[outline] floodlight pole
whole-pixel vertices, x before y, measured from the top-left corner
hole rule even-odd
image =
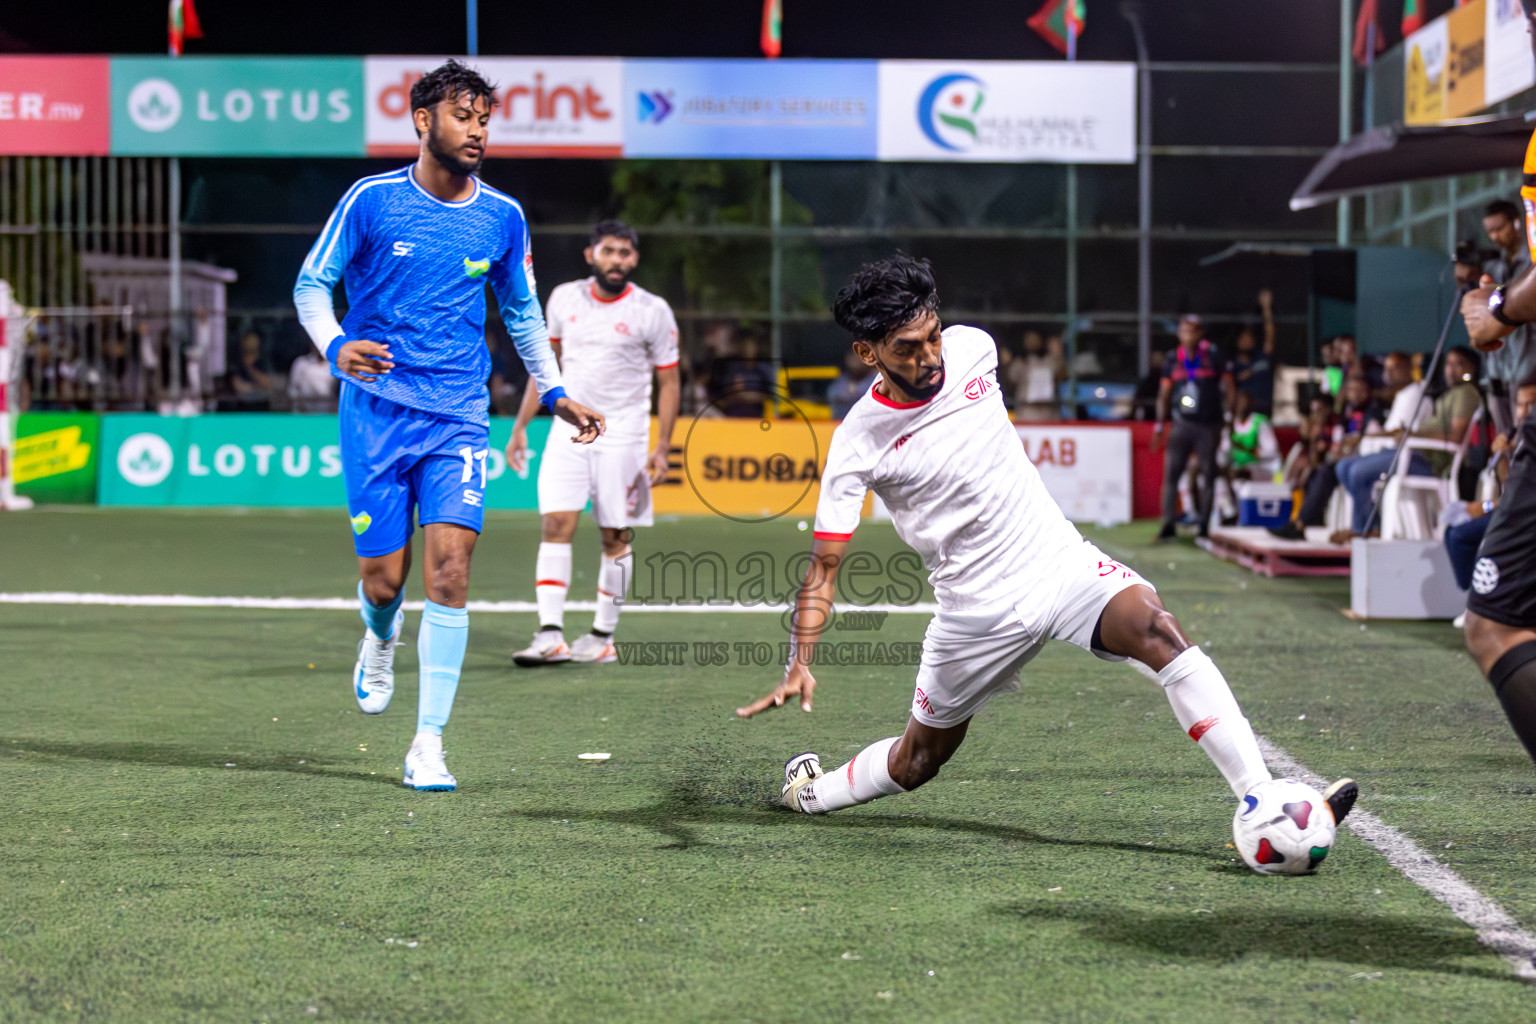
[[[1339,143],[1347,142],[1350,137],[1352,94],[1352,83],[1351,20],[1353,4],[1350,0],[1340,0],[1339,75]],[[1336,244],[1341,247],[1348,247],[1350,239],[1350,201],[1347,196],[1338,200],[1336,235]]]
[[[1141,20],[1140,3],[1126,2],[1120,5],[1120,12],[1130,25],[1135,42],[1138,73],[1137,99],[1138,103],[1137,159],[1138,167],[1138,269],[1137,336],[1138,374],[1144,377],[1151,368],[1151,300],[1152,290],[1151,267],[1152,171],[1150,148],[1152,140],[1152,80],[1149,57]]]

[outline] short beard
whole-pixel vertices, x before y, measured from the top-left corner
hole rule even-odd
[[[589,265],[594,279],[600,288],[615,294],[621,293],[628,284],[630,277],[629,273],[624,274],[616,285],[612,284],[606,274],[602,272],[594,265]]]
[[[440,149],[436,144],[434,133],[429,133],[426,139],[426,144],[428,152],[441,166],[454,175],[467,176],[473,175],[478,172],[483,161],[483,150],[481,158],[471,163],[467,163]]]
[[[936,379],[932,384],[924,385],[918,385],[888,367],[876,356],[876,360],[881,370],[890,378],[897,382],[899,387],[911,398],[920,401],[926,401],[937,395],[942,388],[946,379],[944,365],[940,363]]]

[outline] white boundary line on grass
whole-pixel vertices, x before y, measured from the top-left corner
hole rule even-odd
[[[1344,824],[1409,880],[1449,907],[1455,916],[1473,928],[1479,941],[1504,956],[1520,978],[1536,982],[1536,968],[1531,959],[1536,952],[1536,937],[1523,929],[1513,917],[1394,827],[1357,805]],[[357,608],[356,598],[266,598],[177,595],[141,595],[61,592],[31,592],[23,593],[0,593],[0,604],[350,611]],[[624,612],[683,613],[784,613],[784,605],[732,605],[629,605]],[[1257,739],[1268,764],[1321,790],[1327,782],[1261,735]],[[469,601],[468,610],[481,613],[536,613],[536,603],[521,601]],[[935,614],[938,606],[931,604],[856,606],[857,611]],[[596,602],[566,602],[567,609],[593,612]],[[420,610],[422,602],[406,602],[407,609]]]
[[[1526,931],[1499,905],[1479,892],[1450,868],[1440,862],[1397,829],[1357,805],[1345,820],[1344,825],[1387,859],[1388,863],[1437,900],[1447,905],[1456,916],[1474,929],[1480,942],[1503,955],[1522,979],[1536,982],[1536,968],[1531,959],[1536,950],[1536,937]],[[1258,740],[1263,755],[1271,766],[1320,790],[1327,786],[1325,781],[1261,735]]]
[[[357,611],[357,598],[266,598],[225,596],[157,595],[57,592],[0,593],[0,604],[178,608],[214,608],[279,610]],[[785,604],[682,604],[672,605],[625,602],[623,613],[768,613],[781,615],[790,607]],[[839,605],[840,611],[935,615],[939,607],[934,603]],[[537,613],[537,603],[525,601],[469,601],[466,609],[478,613]],[[588,601],[566,601],[564,608],[574,611],[596,611],[596,603]],[[423,607],[423,601],[406,601],[404,608],[419,612]]]

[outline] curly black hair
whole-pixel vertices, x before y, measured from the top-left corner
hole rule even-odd
[[[639,239],[637,231],[626,223],[616,220],[605,220],[597,223],[590,232],[588,244],[592,247],[599,245],[604,238],[611,237],[628,240],[635,249],[639,250]]]
[[[927,260],[899,254],[863,265],[838,294],[832,309],[836,323],[859,340],[879,342],[924,314],[938,310],[939,300],[931,265]]]
[[[489,108],[494,109],[498,102],[495,86],[476,70],[450,58],[447,62],[423,76],[412,85],[410,93],[411,110],[434,108],[441,101],[465,94],[472,102],[481,99],[486,100]]]

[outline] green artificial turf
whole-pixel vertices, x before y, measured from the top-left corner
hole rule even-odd
[[[1532,1020],[1536,993],[1462,923],[1346,832],[1317,876],[1272,879],[1249,874],[1229,847],[1232,799],[1212,766],[1177,726],[1161,692],[1131,671],[1056,644],[1028,667],[1022,692],[995,700],[940,778],[920,791],[823,818],[794,816],[775,807],[784,758],[814,748],[829,768],[904,725],[915,670],[899,666],[824,668],[814,714],[785,709],[742,723],[730,711],[776,682],[772,666],[694,664],[692,643],[782,642],[776,614],[631,613],[621,623],[621,638],[689,643],[688,665],[511,668],[508,655],[536,625],[531,614],[473,615],[468,660],[445,743],[460,792],[418,795],[399,786],[400,759],[415,727],[415,615],[409,616],[394,706],[376,719],[359,714],[348,686],[360,622],[349,612],[0,605],[0,763],[9,783],[0,833],[0,1019],[166,1021],[1359,1021]],[[1152,547],[1147,526],[1089,533],[1152,580],[1192,635],[1208,643],[1258,730],[1324,776],[1354,774],[1370,807],[1536,929],[1536,775],[1448,624],[1357,624],[1344,619],[1345,580],[1262,580],[1183,545]],[[347,597],[355,585],[345,517],[327,513],[38,512],[0,518],[0,590]],[[641,532],[638,552],[719,550],[730,565],[756,550],[782,563],[809,542],[793,521],[754,526],[689,519]],[[536,518],[493,514],[475,559],[473,599],[531,599]],[[926,618],[907,613],[841,640],[918,641]],[[592,528],[582,525],[572,598],[591,600],[598,556]],[[867,525],[855,545],[883,557],[902,549],[889,528]],[[589,613],[568,613],[568,634],[586,627]]]

